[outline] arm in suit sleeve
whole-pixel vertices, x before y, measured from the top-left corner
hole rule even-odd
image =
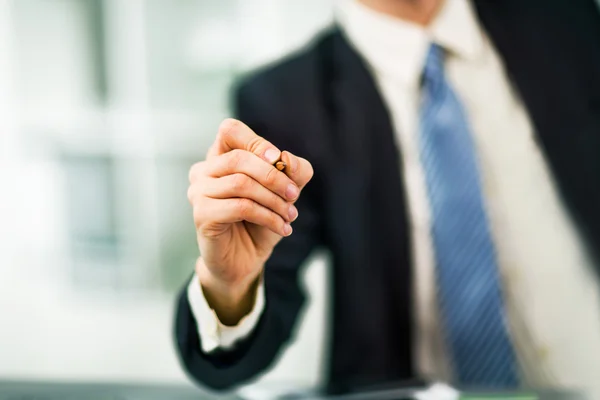
[[[214,389],[221,390],[229,389],[246,382],[263,372],[271,365],[283,346],[292,339],[297,319],[305,298],[299,284],[299,267],[321,240],[318,186],[313,180],[305,188],[296,204],[300,217],[293,223],[294,231],[292,235],[281,240],[266,263],[264,273],[265,307],[255,329],[245,338],[241,340],[230,350],[218,349],[210,353],[203,352],[199,330],[188,300],[187,285],[178,298],[175,326],[175,339],[180,361],[191,378],[199,383]],[[268,91],[259,84],[242,86],[235,95],[237,116],[259,134],[269,140],[281,149],[285,149],[311,160],[309,156],[299,147],[302,139],[296,140],[289,133],[286,118],[276,111],[282,109],[281,105],[265,97]]]

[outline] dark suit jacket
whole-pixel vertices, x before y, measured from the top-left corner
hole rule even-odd
[[[265,269],[266,308],[256,331],[233,351],[207,355],[201,352],[196,323],[189,306],[185,289],[179,299],[175,327],[176,341],[182,363],[191,377],[210,388],[223,389],[248,381],[269,367],[284,345],[293,339],[296,320],[304,301],[304,294],[299,286],[299,266],[316,246],[326,246],[333,255],[332,298],[332,328],[327,382],[330,389],[337,390],[382,382],[413,378],[415,374],[412,351],[412,293],[411,248],[400,154],[396,146],[388,112],[363,61],[337,29],[332,29],[304,51],[253,76],[238,88],[235,98],[238,117],[281,149],[287,149],[311,161],[315,171],[314,179],[305,189],[298,204],[299,218],[294,224],[294,233],[277,246]],[[537,141],[547,159],[567,208],[593,251],[600,248],[600,17],[593,0],[475,0],[479,18],[503,60],[506,70],[524,102],[537,132]]]

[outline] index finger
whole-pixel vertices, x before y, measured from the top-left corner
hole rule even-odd
[[[236,119],[228,118],[220,124],[216,140],[211,147],[207,155],[207,159],[224,154],[235,149],[239,149],[251,152],[270,164],[275,163],[281,157],[281,151],[267,140],[258,135],[244,123]]]

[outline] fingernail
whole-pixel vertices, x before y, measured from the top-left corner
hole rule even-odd
[[[286,223],[283,228],[284,236],[288,236],[292,233],[292,229],[291,225]]]
[[[299,194],[299,190],[298,187],[292,184],[289,184],[285,192],[286,197],[290,200],[291,200],[295,199],[298,195]]]
[[[276,162],[279,158],[280,157],[280,153],[278,150],[271,148],[270,148],[266,150],[264,156],[268,162],[272,164]]]
[[[291,205],[289,208],[288,215],[290,221],[294,221],[297,217],[298,216],[298,212],[295,206]]]

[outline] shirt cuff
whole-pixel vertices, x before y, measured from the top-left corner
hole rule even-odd
[[[187,291],[188,299],[193,315],[196,320],[201,344],[202,351],[208,354],[219,348],[225,350],[229,350],[233,348],[236,342],[249,336],[256,326],[265,307],[265,302],[264,285],[263,281],[259,282],[255,298],[255,302],[251,311],[239,321],[237,325],[233,326],[227,326],[221,323],[214,310],[210,308],[205,298],[197,276],[194,274],[188,286]]]

